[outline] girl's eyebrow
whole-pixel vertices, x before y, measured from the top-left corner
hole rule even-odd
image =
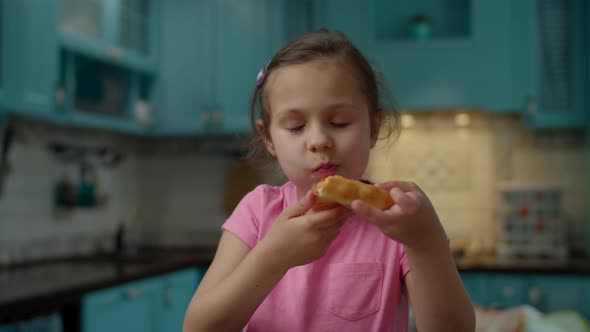
[[[278,110],[276,115],[278,116],[276,117],[282,118],[287,117],[291,115],[298,115],[304,112],[303,110],[296,108],[290,108],[292,109],[288,109]]]
[[[357,109],[361,108],[357,105],[353,103],[345,101],[340,101],[342,102],[337,102],[325,107],[325,110],[330,111],[340,109]],[[295,107],[294,108],[290,108],[280,109],[277,111],[277,115],[282,116],[287,116],[292,114],[296,114],[305,113],[305,110]]]

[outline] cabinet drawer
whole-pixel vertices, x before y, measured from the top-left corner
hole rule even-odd
[[[544,312],[548,312],[560,310],[577,310],[583,308],[584,291],[584,280],[581,278],[557,276],[534,276],[529,279],[528,295],[527,295],[528,303],[534,306]]]
[[[104,331],[119,332],[138,332],[143,331],[152,332],[156,332],[159,312],[158,305],[161,298],[161,294],[160,285],[156,279],[150,279],[143,281],[133,282],[120,286],[94,292],[85,297],[82,304],[82,332],[100,332]]]
[[[461,274],[464,285],[472,301],[476,305],[497,308],[502,308],[520,305],[526,303],[527,295],[527,282],[524,275],[512,274],[486,273],[464,273]]]

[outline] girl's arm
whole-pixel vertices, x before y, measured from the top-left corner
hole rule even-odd
[[[418,330],[422,332],[437,331],[470,332],[475,331],[475,318],[474,309],[464,288],[452,256],[446,234],[434,208],[425,193],[415,183],[399,181],[391,181],[378,185],[389,191],[392,198],[395,203],[390,209],[383,211],[372,207],[360,201],[355,201],[351,204],[354,212],[377,225],[385,235],[403,244],[410,267],[410,271],[405,275],[405,282],[415,315]]]
[[[244,327],[259,305],[287,271],[276,269],[269,265],[263,253],[263,246],[258,246],[251,250],[244,242],[230,232],[224,231],[221,237],[219,245],[214,259],[193,297],[186,312],[183,331],[187,332],[200,331],[238,331]]]
[[[264,238],[251,250],[244,242],[232,233],[224,230],[214,259],[191,301],[187,310],[183,327],[183,332],[210,331],[238,331],[245,326],[258,307],[274,287],[291,267],[306,264],[321,257],[338,234],[344,221],[350,216],[350,211],[343,207],[307,214],[315,202],[315,196],[309,193],[304,198],[283,211]]]
[[[405,276],[405,282],[415,318],[418,331],[475,331],[475,319],[473,306],[464,288],[449,248],[443,245],[438,249],[432,248],[430,252],[410,249],[406,247],[406,253],[411,269]]]

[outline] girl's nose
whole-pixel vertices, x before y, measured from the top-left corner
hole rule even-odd
[[[317,127],[310,130],[309,145],[309,150],[313,152],[320,152],[329,149],[333,146],[332,140],[328,133],[326,133],[321,127]]]

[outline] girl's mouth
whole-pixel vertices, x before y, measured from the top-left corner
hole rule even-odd
[[[326,164],[322,164],[314,170],[314,173],[318,175],[322,178],[332,175],[335,175],[338,168],[339,167],[335,164],[329,163],[324,163]]]

